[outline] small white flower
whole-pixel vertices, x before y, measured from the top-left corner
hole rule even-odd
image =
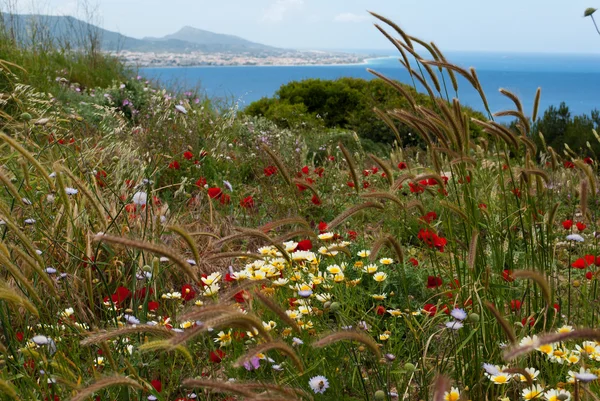
[[[329,387],[329,383],[326,377],[320,375],[314,377],[309,380],[309,385],[316,395],[317,394],[323,394]]]
[[[45,336],[41,335],[37,335],[33,337],[32,340],[36,345],[46,345],[50,343],[51,339]]]
[[[454,330],[458,330],[464,327],[463,323],[459,321],[450,321],[452,322],[448,322],[445,324],[447,328]]]
[[[598,379],[598,376],[590,372],[582,371],[584,372],[577,373],[574,375],[575,379],[576,379],[584,383],[587,383],[595,380]]]
[[[293,337],[292,341],[293,345],[301,345],[305,343],[300,339],[296,337]]]
[[[147,193],[142,191],[141,191],[134,193],[132,200],[134,204],[139,205],[145,205],[147,202]]]
[[[134,325],[136,324],[140,324],[140,320],[138,319],[134,316],[127,314],[125,314],[124,317],[127,323],[130,324]]]
[[[577,234],[569,234],[571,235],[567,235],[566,238],[568,240],[576,242],[584,242],[584,238],[581,235]]]
[[[461,321],[465,320],[467,316],[466,312],[462,309],[458,308],[456,308],[451,311],[451,316],[455,318],[457,320]]]
[[[175,105],[175,109],[181,113],[183,114],[187,114],[187,110],[181,105]]]
[[[22,202],[26,205],[32,205],[32,203],[29,199],[25,198],[22,198]]]
[[[230,182],[226,180],[224,180],[223,183],[226,188],[230,191],[234,191],[233,190],[232,186]]]
[[[74,188],[70,187],[66,187],[65,190],[66,194],[69,195],[76,195],[78,192],[78,190]]]
[[[54,268],[49,266],[50,267],[46,267],[45,272],[48,274],[54,274],[58,271]]]
[[[24,223],[30,225],[31,225],[35,224],[36,220],[31,218],[24,220]]]

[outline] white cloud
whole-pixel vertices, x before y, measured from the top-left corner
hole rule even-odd
[[[269,8],[266,9],[262,18],[263,21],[278,22],[283,21],[285,14],[289,11],[301,8],[305,2],[302,0],[277,0],[271,4]]]
[[[352,23],[363,22],[369,20],[369,16],[365,15],[360,15],[348,12],[347,13],[343,13],[338,15],[334,17],[334,21],[337,22],[347,22]]]

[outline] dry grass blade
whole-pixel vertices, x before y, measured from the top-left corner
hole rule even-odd
[[[285,165],[279,157],[265,144],[261,144],[260,147],[266,152],[276,165],[279,169],[285,181],[289,185],[293,188],[292,180],[288,170]]]
[[[22,261],[34,271],[38,274],[38,277],[48,285],[48,289],[53,295],[58,296],[58,292],[55,284],[50,277],[40,266],[35,259],[28,255],[24,250],[17,246],[13,244],[10,245],[10,250],[17,254],[18,257],[22,259]]]
[[[253,399],[256,398],[257,394],[245,388],[239,383],[232,383],[214,380],[202,379],[187,379],[182,382],[183,386],[187,388],[204,388],[209,389],[212,391],[223,392],[235,394],[243,396],[249,399]]]
[[[364,333],[355,331],[346,330],[332,333],[324,336],[312,343],[312,347],[319,348],[325,347],[340,341],[353,341],[360,342],[368,348],[374,353],[378,360],[381,358],[381,352],[377,343],[371,337]]]
[[[350,174],[354,184],[356,192],[359,193],[359,183],[358,176],[356,170],[356,164],[352,156],[349,151],[345,148],[341,142],[340,143],[339,141],[338,146],[342,153],[348,165],[350,172]]]
[[[204,236],[211,237],[217,239],[221,238],[217,235],[213,233],[207,232],[190,232],[192,233],[188,233],[188,235],[193,236]]]
[[[239,358],[233,365],[237,367],[240,367],[247,363],[258,354],[265,353],[271,350],[276,350],[290,357],[300,372],[301,374],[304,370],[304,366],[302,362],[294,350],[288,345],[281,340],[277,340],[261,344],[253,348],[249,349],[247,353]]]
[[[519,374],[523,376],[527,382],[529,386],[533,386],[533,379],[529,373],[525,369],[521,368],[509,368],[501,370],[504,373],[515,374]]]
[[[414,208],[417,208],[421,214],[421,215],[425,215],[427,212],[424,207],[422,203],[418,200],[413,200],[406,204],[406,210],[410,210]]]
[[[320,198],[320,196],[318,192],[314,186],[306,181],[294,177],[293,182],[298,188],[309,189],[312,194],[319,198]]]
[[[77,395],[70,400],[73,401],[82,401],[94,394],[96,392],[105,388],[115,386],[125,386],[134,388],[138,390],[143,390],[144,388],[141,384],[134,380],[130,378],[123,376],[113,376],[100,379],[93,383],[89,386],[79,391]]]
[[[445,63],[448,64],[447,60],[444,55],[437,46],[434,42],[431,42],[431,46],[435,51],[437,53],[438,57],[433,57],[437,60],[435,61],[440,61],[440,60]],[[458,92],[458,84],[454,70],[447,68],[446,68],[449,75],[455,92]],[[441,68],[441,65],[437,67]]]
[[[477,166],[477,161],[472,158],[467,156],[463,156],[463,157],[456,158],[451,161],[450,164],[450,165],[454,166],[458,164],[463,164],[463,163],[467,164],[471,164],[473,166]]]
[[[477,253],[477,248],[479,235],[479,231],[477,229],[473,229],[473,233],[472,234],[469,248],[468,259],[468,265],[471,269],[474,267],[476,259]]]
[[[255,297],[268,308],[276,314],[280,319],[288,324],[295,332],[300,332],[300,329],[294,319],[290,318],[284,310],[276,304],[273,300],[269,298],[265,295],[259,290],[253,292]]]
[[[27,291],[27,295],[38,304],[43,304],[43,303],[38,293],[40,291],[36,291],[33,285],[21,272],[20,268],[11,262],[9,258],[4,252],[0,252],[0,262],[7,271],[12,275],[14,279],[22,285]],[[17,298],[22,298],[12,290],[7,290],[7,293],[3,296],[12,296],[17,297],[12,302],[26,306],[22,302],[17,300]],[[37,310],[35,312],[31,312],[37,315]],[[32,306],[27,300],[28,304]]]
[[[438,185],[443,188],[445,185],[445,183],[443,179],[440,175],[431,173],[426,173],[428,174],[422,174],[414,178],[413,181],[416,182],[432,179],[435,180]]]
[[[134,326],[129,326],[109,331],[92,334],[80,342],[80,344],[85,346],[104,342],[113,338],[127,335],[144,333],[145,334],[150,334],[162,337],[173,337],[174,333],[163,327],[148,325],[138,325]]]
[[[559,342],[563,342],[571,340],[587,340],[600,341],[600,330],[592,329],[579,329],[565,333],[552,333],[538,336],[536,341],[529,345],[512,347],[507,349],[504,353],[503,358],[507,361],[509,361],[533,351],[543,345],[551,344]]]
[[[468,223],[469,219],[466,213],[453,203],[449,202],[445,200],[441,200],[443,201],[440,201],[440,205],[449,210],[453,212],[463,220],[464,221]]]
[[[600,401],[600,398],[586,386],[576,386],[581,389],[590,396],[593,400],[594,401]],[[578,400],[573,400],[576,401]]]
[[[291,218],[286,218],[269,222],[258,229],[266,233],[270,231],[278,228],[285,225],[301,225],[309,229],[311,228],[309,223],[303,218],[299,217],[289,217]]]
[[[168,226],[167,229],[176,233],[183,238],[192,252],[194,259],[198,265],[200,262],[200,254],[195,242],[188,232],[182,228],[177,226]]]
[[[450,389],[450,382],[447,377],[443,375],[438,375],[434,382],[434,396],[433,401],[444,401],[445,395]]]
[[[410,105],[413,110],[416,110],[416,103],[413,97],[408,90],[403,87],[400,83],[389,78],[378,72],[371,69],[367,69],[368,72],[376,76],[381,79],[399,92],[403,96],[406,98]],[[399,132],[398,135],[399,137]]]
[[[328,224],[328,229],[333,229],[338,226],[342,223],[347,219],[360,211],[365,210],[363,209],[373,208],[381,210],[385,208],[381,204],[372,202],[365,202],[367,203],[360,204],[352,207],[344,211]]]
[[[514,344],[517,340],[514,332],[512,327],[509,322],[506,321],[500,314],[493,304],[487,301],[484,303],[496,319],[505,333],[509,340]]]
[[[393,172],[388,163],[376,156],[372,154],[367,155],[384,171],[386,175],[386,178],[391,186],[393,183]]]
[[[194,359],[189,351],[186,347],[182,345],[178,345],[174,347],[171,346],[171,342],[168,340],[155,340],[153,341],[146,342],[138,347],[137,350],[142,353],[147,352],[165,351],[169,352],[172,351],[176,351],[180,353],[187,361],[190,365],[194,365]]]
[[[537,120],[538,114],[539,106],[541,95],[541,89],[542,88],[538,87],[534,100],[532,117],[532,121],[534,122]]]
[[[8,288],[3,285],[0,285],[0,299],[8,303],[25,308],[29,312],[39,318],[39,313],[37,309],[28,299],[17,294],[14,289]]]
[[[191,265],[167,248],[163,246],[143,241],[128,239],[122,237],[118,237],[105,234],[99,234],[94,237],[94,242],[107,242],[113,244],[118,244],[126,247],[139,249],[158,254],[168,258],[180,267],[194,282],[199,282],[196,274],[192,269]]]
[[[371,11],[368,11],[371,15],[385,23],[391,27],[399,34],[400,34],[403,39],[408,46],[412,49],[413,47],[411,40],[409,35],[408,35],[396,24],[392,21],[387,18],[380,15]]]
[[[590,186],[590,193],[594,194],[594,196],[597,192],[596,177],[591,167],[580,160],[576,160],[574,163],[586,176],[589,184]]]
[[[505,110],[507,111],[502,111],[494,113],[495,118],[496,117],[514,117],[518,119],[523,125],[526,129],[526,132],[530,132],[531,128],[529,121],[525,115],[521,112],[512,110]]]

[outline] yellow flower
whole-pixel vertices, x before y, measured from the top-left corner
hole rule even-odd
[[[533,387],[527,388],[522,391],[522,395],[525,400],[528,400],[539,399],[543,392],[543,388],[539,385],[534,385]]]
[[[386,311],[391,315],[395,317],[399,317],[402,316],[402,312],[398,309],[390,309]]]
[[[181,328],[185,329],[189,328],[193,326],[193,323],[190,321],[184,321],[186,322],[182,322],[180,325]]]
[[[327,266],[327,271],[332,274],[334,274],[334,275],[342,272],[342,269],[337,265],[333,265],[328,267]]]
[[[377,272],[378,268],[378,266],[373,264],[366,265],[363,269],[364,272],[369,274],[373,274]]]
[[[362,258],[365,258],[370,256],[371,252],[370,250],[362,250],[358,252],[358,256]]]
[[[221,347],[222,346],[226,346],[230,344],[232,340],[231,332],[230,330],[227,334],[226,332],[222,331],[217,334],[217,338],[214,339],[214,342],[219,342]]]
[[[510,375],[502,372],[499,373],[491,376],[490,379],[494,384],[505,384],[509,382],[511,377]]]
[[[552,344],[544,344],[537,348],[537,350],[548,355],[550,355],[552,354],[554,349]]]
[[[357,261],[354,263],[354,267],[358,269],[362,269],[362,268],[364,265],[365,264],[361,261]]]
[[[379,262],[384,265],[389,265],[394,263],[394,260],[390,258],[381,258]]]
[[[390,338],[391,332],[387,331],[385,331],[385,332],[379,335],[379,340],[382,341],[386,341]]]
[[[558,329],[557,332],[562,334],[563,333],[568,333],[573,331],[573,327],[569,325],[564,325]]]
[[[376,294],[372,295],[372,298],[376,300],[381,301],[385,300],[387,298],[387,294],[385,293],[381,294]]]
[[[378,282],[382,282],[386,280],[388,276],[387,275],[385,272],[379,272],[375,274],[374,273],[373,279]]]
[[[343,282],[345,279],[345,275],[343,273],[339,273],[334,276],[334,281],[337,283]]]
[[[321,240],[325,241],[333,239],[334,235],[333,233],[329,232],[327,233],[319,234],[318,237]]]

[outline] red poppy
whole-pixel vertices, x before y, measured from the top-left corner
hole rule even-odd
[[[196,186],[202,188],[207,184],[207,182],[206,178],[202,177],[200,177],[195,183]]]
[[[188,160],[191,160],[193,157],[193,153],[189,151],[187,151],[183,153],[183,157]]]
[[[354,182],[352,181],[348,181],[347,184],[350,188],[354,188],[355,186]]]
[[[434,316],[437,312],[437,307],[433,304],[432,304],[429,303],[424,305],[423,310],[426,313],[430,316]]]
[[[363,176],[367,177],[368,176],[372,173],[368,170],[363,170],[362,172]]]
[[[175,161],[170,162],[168,166],[169,169],[173,169],[177,170],[180,169],[180,165],[178,161],[175,160]]]
[[[322,203],[319,197],[315,194],[314,193],[311,199],[311,202],[315,205],[321,205]]]
[[[556,303],[553,306],[553,307],[555,310],[557,314],[560,310],[560,305]]]
[[[563,165],[564,165],[565,168],[572,169],[576,166],[575,165],[572,161],[564,161]]]
[[[411,194],[412,193],[423,193],[425,189],[423,185],[412,183],[414,182],[409,182],[409,186]]]
[[[296,186],[298,190],[302,192],[303,191],[307,189],[307,187],[301,184],[297,183],[296,182]]]
[[[588,271],[585,276],[587,278],[585,279],[591,280],[592,280],[592,279],[594,275],[591,271]]]
[[[379,170],[379,168],[375,166],[374,165],[371,169],[372,174],[377,174]]]
[[[513,271],[508,269],[504,269],[502,274],[503,280],[507,282],[512,282],[515,280],[513,276]]]
[[[113,302],[114,303],[118,305],[122,303],[128,299],[131,295],[131,291],[125,287],[121,286],[120,286],[111,297],[111,298]]]
[[[350,240],[356,240],[358,233],[356,231],[350,230],[348,231],[347,232],[347,233],[349,237]]]
[[[306,175],[310,174],[309,173],[309,169],[308,166],[304,166],[301,170],[302,173]]]
[[[127,204],[125,207],[125,211],[129,213],[135,213],[137,209],[137,208],[136,204],[132,203],[131,204]]]
[[[363,181],[363,185],[362,183],[363,189],[366,189],[370,187],[370,183],[367,181]]]
[[[592,165],[594,162],[592,158],[590,157],[585,157],[583,160],[585,164]]]
[[[230,203],[230,195],[226,194],[222,194],[222,195],[219,200],[222,205],[226,205]]]
[[[511,300],[510,303],[510,307],[512,311],[519,311],[521,308],[521,301],[519,300]]]
[[[580,269],[584,269],[593,264],[595,264],[596,260],[595,256],[593,255],[587,255],[583,258],[579,258],[570,265],[574,268]]]
[[[577,221],[576,226],[578,230],[579,231],[583,231],[585,230],[587,226],[582,222],[578,222]]]
[[[511,190],[512,193],[519,198],[521,197],[521,192],[519,188],[515,188]]]
[[[594,263],[596,267],[597,266],[600,266],[600,256],[597,256]]]
[[[421,217],[421,220],[428,224],[429,224],[437,219],[438,216],[437,215],[434,211],[430,212],[429,212],[425,215]]]
[[[325,171],[323,167],[317,167],[319,168],[315,168],[314,172],[320,177],[322,177],[324,173],[324,171]]]
[[[234,300],[238,303],[245,303],[249,298],[249,294],[247,291],[243,290],[241,291],[240,291],[233,296]]]
[[[16,332],[15,335],[18,341],[21,342],[23,341],[24,337],[24,336],[23,332]]]
[[[269,177],[270,176],[277,174],[278,169],[274,166],[269,166],[263,169],[265,176]]]
[[[321,234],[326,232],[328,227],[327,223],[321,221],[318,226],[318,228]]]
[[[384,306],[379,305],[376,309],[376,314],[381,316],[385,314],[386,312],[386,310]]]
[[[526,326],[527,322],[531,328],[534,324],[535,323],[535,319],[531,316],[528,317],[524,318],[521,321],[522,325],[525,326]]]
[[[151,296],[154,292],[155,291],[151,288],[143,287],[140,289],[136,290],[134,295],[135,299],[142,300],[146,298],[147,294]]]
[[[294,308],[296,305],[297,299],[292,297],[293,298],[289,298],[289,304],[291,308]]]
[[[485,203],[481,203],[478,205],[479,209],[483,210],[487,210],[487,205]]]
[[[436,288],[442,285],[443,283],[441,277],[433,276],[428,276],[427,280],[427,284],[426,287],[431,289]]]
[[[303,240],[299,241],[296,249],[302,251],[308,251],[312,249],[312,242],[308,239]]]
[[[562,222],[562,225],[564,229],[569,230],[572,228],[573,222],[572,220],[566,220]]]
[[[412,265],[416,267],[417,265],[418,267],[419,263],[417,259],[415,258],[410,258],[409,261]]]
[[[398,168],[401,170],[407,169],[408,168],[407,163],[403,162],[401,162],[398,164]]]
[[[225,356],[226,356],[225,352],[220,349],[218,349],[216,350],[211,352],[210,355],[210,360],[214,363],[220,363]]]
[[[450,315],[450,310],[448,306],[449,305],[444,304],[441,308],[441,311],[447,315]]]
[[[159,303],[156,301],[151,301],[149,302],[148,303],[148,310],[153,312],[159,309]]]
[[[217,199],[221,197],[223,193],[224,192],[220,189],[222,188],[214,187],[212,187],[208,189],[208,194],[211,199]]]
[[[162,390],[162,384],[160,380],[152,380],[151,383],[152,387],[158,392],[161,392]]]
[[[446,238],[440,237],[432,231],[427,229],[421,229],[418,234],[418,238],[424,242],[430,247],[436,247],[440,252],[444,252],[444,248],[447,244]]]
[[[106,171],[102,170],[97,171],[97,172],[95,176],[97,184],[101,187],[104,187],[106,184],[105,180],[103,179],[107,177],[107,175]]]
[[[196,293],[193,288],[190,284],[185,284],[182,286],[181,293],[182,297],[185,301],[189,301],[195,298],[196,297]]]
[[[252,208],[256,205],[255,204],[252,196],[248,196],[240,201],[240,206],[247,209]]]

